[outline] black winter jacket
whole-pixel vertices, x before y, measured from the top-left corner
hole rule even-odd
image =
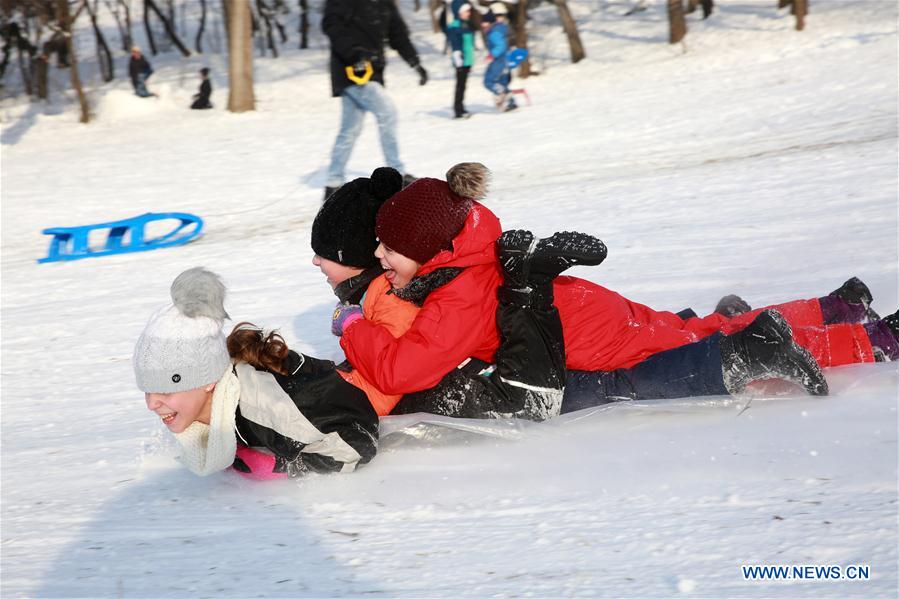
[[[352,469],[371,460],[376,455],[378,436],[378,417],[363,391],[348,383],[338,374],[332,362],[290,352],[285,364],[288,375],[272,374],[278,384],[292,401],[299,414],[276,404],[274,400],[264,395],[251,406],[243,395],[238,406],[235,423],[239,437],[247,446],[268,448],[276,457],[276,472],[285,472],[292,476],[299,476],[308,471],[319,472],[333,472]],[[326,438],[310,445],[296,438],[310,435],[309,423]],[[245,391],[242,381],[242,396]]]
[[[142,54],[139,59],[132,56],[129,60],[129,75],[134,86],[137,85],[137,79],[139,74],[144,73],[152,73],[152,68],[149,62]]]
[[[348,87],[354,84],[347,78],[345,68],[363,60],[370,60],[374,71],[371,80],[384,84],[383,74],[386,63],[384,42],[397,51],[412,69],[419,65],[419,57],[409,38],[408,28],[392,0],[327,0],[322,21],[322,29],[329,38],[331,46],[330,64],[333,96],[337,97]]]

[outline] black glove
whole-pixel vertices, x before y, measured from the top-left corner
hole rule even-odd
[[[414,67],[420,78],[419,81],[419,86],[423,86],[427,83],[428,79],[428,75],[425,69],[420,64]]]

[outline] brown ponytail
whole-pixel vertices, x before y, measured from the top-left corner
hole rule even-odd
[[[258,369],[263,369],[282,375],[287,374],[284,365],[284,361],[288,355],[288,347],[282,337],[273,330],[266,335],[263,330],[248,322],[238,323],[227,338],[227,347],[229,354],[232,359],[245,362]]]

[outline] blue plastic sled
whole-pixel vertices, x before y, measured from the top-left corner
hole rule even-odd
[[[529,53],[527,49],[523,48],[515,48],[508,52],[506,59],[506,66],[511,69],[518,66],[528,57]]]
[[[184,244],[196,238],[202,230],[203,222],[200,217],[185,213],[149,213],[129,219],[106,223],[74,227],[55,227],[42,230],[43,234],[52,235],[47,256],[37,263],[78,260],[84,258],[152,250]],[[147,223],[175,218],[181,223],[173,230],[161,236],[148,239],[144,236]],[[109,233],[104,246],[96,249],[89,248],[89,235],[91,231],[109,229]]]

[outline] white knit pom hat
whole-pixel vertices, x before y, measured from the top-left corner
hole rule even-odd
[[[195,267],[180,274],[174,281],[171,288],[173,304],[164,306],[153,314],[137,342],[133,356],[133,365],[138,388],[146,393],[171,393],[194,389],[219,381],[231,363],[222,329],[224,319],[229,318],[223,306],[226,290],[218,275],[201,267]]]

